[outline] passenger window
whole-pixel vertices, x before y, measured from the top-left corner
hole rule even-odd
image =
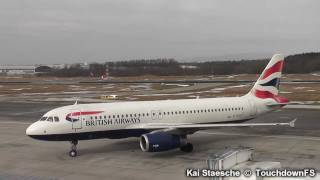
[[[59,117],[55,116],[54,119],[55,122],[59,122]]]
[[[47,121],[53,122],[53,117],[48,117]]]

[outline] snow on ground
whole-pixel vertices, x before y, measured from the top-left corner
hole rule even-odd
[[[296,87],[293,89],[298,89],[296,90],[300,89],[304,89],[308,87]]]
[[[213,88],[215,89],[211,89],[211,91],[223,91],[227,89],[228,88]]]
[[[110,86],[104,86],[101,88],[106,89],[113,89],[115,87],[112,85],[108,85]]]
[[[130,101],[137,100],[139,98],[130,97],[126,97],[125,99]]]
[[[229,88],[233,88],[246,87],[248,85],[241,84],[243,85],[230,86],[226,87]]]
[[[283,94],[289,94],[293,92],[284,91],[279,92]]]
[[[309,89],[311,90],[306,90],[309,92],[315,92],[317,90]]]
[[[169,96],[184,95],[190,95],[195,93],[193,92],[189,92],[187,93],[180,93],[168,94],[162,93],[164,94],[147,94],[133,95],[136,96],[142,97],[149,96]]]
[[[162,84],[168,86],[173,86],[186,87],[190,86],[191,85],[183,84]]]
[[[139,85],[130,85],[129,88],[136,89],[151,90],[152,90],[151,85],[152,84],[143,84]]]
[[[74,88],[80,88],[80,86],[74,85],[69,85],[69,87]]]

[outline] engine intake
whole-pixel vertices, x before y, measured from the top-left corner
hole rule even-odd
[[[174,135],[162,132],[156,132],[158,133],[153,133],[143,134],[140,139],[140,146],[143,152],[156,152],[165,151],[173,149],[178,148],[185,145],[187,141],[186,142],[186,137],[178,136],[179,135]]]

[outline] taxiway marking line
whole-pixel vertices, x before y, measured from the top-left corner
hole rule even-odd
[[[250,134],[232,133],[214,132],[200,131],[196,133],[207,134],[213,135],[230,136],[234,136],[251,137],[261,137],[270,138],[287,139],[303,140],[307,140],[320,141],[320,137],[306,136],[293,136],[281,135],[277,136],[273,135],[260,135]]]

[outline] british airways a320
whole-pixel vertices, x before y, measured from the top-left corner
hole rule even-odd
[[[194,146],[188,141],[187,137],[197,131],[207,129],[221,127],[269,126],[285,125],[293,127],[295,120],[287,123],[247,123],[245,122],[266,113],[282,107],[288,104],[288,100],[278,95],[279,91],[279,84],[282,72],[284,61],[284,56],[279,54],[275,54],[265,68],[251,90],[246,94],[240,97],[207,98],[199,99],[165,100],[106,103],[76,104],[57,108],[50,111],[45,114],[36,122],[30,125],[26,130],[26,134],[32,138],[40,140],[53,141],[71,141],[71,149],[68,154],[72,157],[77,156],[77,145],[79,140],[88,140],[102,138],[106,138],[115,139],[133,137],[140,137],[140,146],[143,152],[157,152],[170,150],[178,148],[184,152],[191,152]]]

